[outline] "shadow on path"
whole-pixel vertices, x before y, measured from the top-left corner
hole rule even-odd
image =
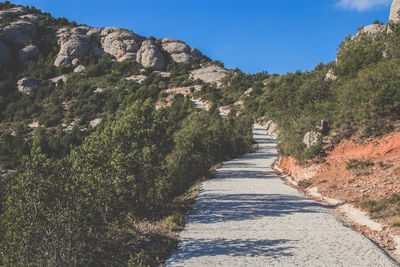
[[[251,220],[264,217],[277,217],[287,215],[294,213],[317,213],[326,212],[323,205],[298,196],[293,196],[277,194],[216,194],[209,193],[200,195],[196,208],[188,218],[188,223],[196,223],[209,224],[226,221],[232,221]]]
[[[213,256],[224,255],[234,257],[244,257],[242,256],[254,257],[258,256],[271,257],[293,256],[293,253],[288,251],[294,247],[285,246],[286,243],[294,241],[292,240],[283,239],[271,240],[255,240],[247,239],[249,240],[235,239],[232,240],[228,239],[198,239],[186,238],[181,240],[183,246],[181,252],[174,258],[177,260],[186,260],[203,256]]]

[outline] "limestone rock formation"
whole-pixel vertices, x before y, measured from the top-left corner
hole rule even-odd
[[[205,67],[195,70],[190,73],[190,77],[195,80],[199,79],[207,83],[217,83],[221,81],[228,73],[228,71],[218,66],[214,65],[210,65]]]
[[[146,76],[141,74],[139,75],[134,75],[127,77],[126,76],[126,80],[132,80],[140,84],[141,83],[148,77]]]
[[[54,63],[55,66],[65,65],[67,64],[71,64],[75,58],[83,57],[88,52],[91,47],[91,41],[90,37],[86,35],[86,31],[81,28],[75,28],[70,31],[62,32],[64,29],[60,29],[57,35],[59,39],[58,43],[60,46],[60,50]]]
[[[23,94],[28,94],[32,91],[31,90],[39,89],[41,87],[38,81],[32,78],[28,78],[23,78],[19,80],[18,79],[17,85],[18,91],[22,93]]]
[[[78,66],[74,68],[74,72],[77,73],[83,73],[81,72],[85,71],[86,67],[82,65],[78,65]]]
[[[306,133],[303,139],[303,143],[308,147],[309,147],[317,143],[319,140],[321,136],[321,134],[315,131],[310,131]]]
[[[102,119],[97,118],[89,122],[89,126],[94,128],[98,126],[102,121]]]
[[[20,45],[22,45],[32,40],[32,39],[36,34],[37,30],[35,24],[29,21],[21,20],[19,20],[11,23],[0,30],[0,32],[6,40],[14,42]]]
[[[329,69],[329,70],[326,75],[325,77],[325,81],[334,80],[337,78],[333,71],[333,69]]]
[[[101,33],[102,36],[104,36],[101,41],[103,49],[106,53],[110,54],[115,57],[119,61],[121,61],[132,58],[136,58],[136,54],[141,44],[144,40],[144,38],[140,36],[129,31],[116,28],[105,28]]]
[[[9,9],[0,11],[0,19],[4,14],[9,13],[11,13],[18,16],[19,15],[23,15],[28,13],[28,9],[24,7],[16,7]]]
[[[266,124],[264,125],[263,125],[267,131],[269,135],[276,139],[278,138],[280,132],[276,123],[275,124],[272,120],[268,120]]]
[[[28,45],[20,50],[18,54],[19,60],[22,65],[27,65],[34,59],[39,55],[39,48],[36,46],[32,45]]]
[[[386,28],[386,25],[380,24],[373,24],[366,26],[361,29],[355,36],[355,38],[361,34],[366,34],[375,37],[385,32]]]
[[[33,21],[37,21],[39,18],[39,17],[33,14],[25,14],[27,15],[23,15],[19,17],[20,19]]]
[[[146,68],[152,68],[155,70],[160,71],[164,69],[166,64],[164,56],[160,49],[155,45],[154,41],[150,40],[147,40],[143,42],[141,47],[137,53],[136,57],[136,61]]]
[[[393,0],[390,11],[389,21],[395,22],[396,23],[400,21],[400,13],[399,15],[400,7],[400,0]]]
[[[60,46],[60,50],[54,63],[55,66],[66,65],[71,64],[75,65],[77,63],[77,59],[86,55],[90,51],[97,56],[100,57],[104,54],[104,50],[98,46],[95,40],[91,38],[91,34],[100,32],[100,28],[92,28],[85,26],[80,26],[69,30],[68,28],[64,27],[57,30],[56,38],[55,38]]]
[[[190,59],[195,58],[203,58],[203,56],[200,51],[196,49],[189,46],[183,42],[181,41],[169,38],[164,38],[162,41],[162,48],[170,55],[170,59],[176,62],[181,63],[185,63],[190,61]]]
[[[10,50],[7,45],[0,41],[0,70],[10,59]]]
[[[60,81],[64,82],[64,83],[66,82],[68,77],[66,76],[68,75],[64,74],[50,79],[48,81],[56,84]]]

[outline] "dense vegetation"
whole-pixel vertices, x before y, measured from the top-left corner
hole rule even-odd
[[[154,219],[166,212],[173,198],[183,193],[197,178],[206,175],[212,165],[247,151],[251,138],[251,121],[240,120],[234,117],[222,120],[217,113],[197,112],[188,98],[178,97],[170,107],[155,110],[150,99],[127,104],[114,115],[109,115],[103,126],[87,137],[80,146],[73,148],[68,156],[60,160],[49,159],[42,151],[40,136],[36,134],[30,155],[23,157],[21,169],[17,173],[8,176],[4,182],[5,190],[2,224],[4,231],[2,246],[3,261],[7,265],[76,265],[81,266],[111,264],[126,264],[130,256],[136,250],[118,251],[118,245],[123,249],[127,249],[125,244],[109,244],[116,241],[112,231],[119,227],[128,227],[132,219]],[[138,238],[132,235],[130,242]]]
[[[334,143],[354,135],[362,138],[379,135],[395,129],[396,123],[400,114],[400,25],[390,24],[391,31],[375,36],[361,33],[353,39],[349,37],[340,45],[337,57],[337,62],[332,62],[325,65],[320,62],[313,71],[290,73],[282,75],[259,73],[254,75],[244,74],[239,70],[233,71],[225,80],[225,87],[219,88],[207,85],[197,95],[222,106],[229,105],[235,109],[240,108],[239,99],[244,101],[243,113],[250,115],[254,119],[268,118],[273,120],[280,128],[280,153],[293,156],[300,160],[309,159],[321,152],[322,142],[307,148],[302,139],[307,131],[320,131],[321,119],[326,123],[321,136],[327,136],[328,143]],[[249,88],[253,88],[251,94],[247,97],[241,96]],[[329,71],[337,77],[333,79],[326,78]]]
[[[100,58],[90,54],[78,61],[87,68],[81,73],[74,73],[72,67],[55,67],[53,63],[59,48],[56,44],[47,42],[44,36],[62,26],[77,27],[76,23],[63,19],[54,19],[48,14],[34,8],[29,10],[40,17],[36,23],[39,34],[32,43],[40,48],[39,58],[25,67],[16,59],[19,44],[6,42],[12,49],[13,63],[6,66],[0,73],[0,172],[8,169],[15,170],[12,174],[0,176],[0,223],[0,263],[9,266],[125,266],[129,263],[134,265],[144,260],[144,264],[159,264],[177,244],[159,224],[163,221],[179,219],[183,216],[175,214],[177,199],[200,178],[209,175],[210,168],[220,162],[245,153],[249,150],[252,140],[251,129],[252,121],[244,116],[222,119],[215,109],[209,112],[196,110],[191,100],[181,95],[176,95],[170,106],[154,107],[165,97],[164,90],[176,86],[189,86],[199,83],[189,79],[190,70],[198,68],[202,62],[195,60],[185,64],[171,63],[166,66],[170,76],[162,76],[150,69],[145,69],[133,60],[117,62],[108,54]],[[33,77],[42,87],[25,95],[17,91],[17,80],[25,77]],[[64,74],[69,74],[66,82],[52,83],[49,79]],[[146,79],[140,83],[125,78],[137,74],[147,75]],[[2,23],[11,23],[16,17],[11,15],[2,17]],[[91,127],[89,123],[94,119],[103,119],[98,127]],[[15,7],[8,2],[0,3],[0,10]],[[39,127],[28,126],[33,122],[37,122]]]

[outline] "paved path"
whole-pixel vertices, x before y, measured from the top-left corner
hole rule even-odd
[[[225,163],[217,172],[216,178],[203,183],[202,190],[180,236],[180,249],[167,261],[167,266],[396,266],[395,262],[367,238],[345,226],[331,211],[320,204],[305,197],[296,190],[284,184],[270,167],[277,157],[276,142],[257,124],[254,128],[254,135],[259,145],[259,151]]]

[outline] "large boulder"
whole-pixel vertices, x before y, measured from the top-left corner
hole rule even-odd
[[[104,50],[97,45],[96,41],[89,35],[94,34],[92,30],[97,28],[92,28],[85,26],[82,26],[69,29],[65,27],[59,28],[57,31],[55,39],[60,46],[60,50],[54,63],[55,66],[65,65],[72,64],[76,63],[78,58],[85,56],[90,50],[96,56],[100,57],[104,54]],[[94,32],[99,32],[99,30],[95,30]]]
[[[70,36],[70,38],[66,38],[61,40],[61,47],[56,59],[55,60],[54,65],[57,66],[71,64],[74,59],[82,57],[88,52],[91,46],[90,43],[90,37],[85,35],[75,34]]]
[[[113,56],[119,61],[121,61],[132,58],[136,58],[136,54],[141,44],[144,40],[144,38],[138,35],[126,30],[113,28],[107,28],[102,31],[101,35],[104,36],[101,41],[104,52],[105,52]]]
[[[154,41],[150,40],[147,40],[143,42],[141,47],[137,53],[136,57],[136,61],[146,68],[152,68],[155,70],[160,71],[164,69],[166,64],[164,56],[160,49],[155,45]]]
[[[40,52],[38,47],[33,45],[28,45],[20,50],[18,54],[19,60],[22,65],[27,65],[40,54],[38,53]]]
[[[32,39],[36,34],[37,30],[35,24],[29,21],[23,20],[18,20],[20,21],[13,22],[1,29],[0,32],[6,40],[14,42],[20,45],[22,45],[32,40]]]
[[[190,77],[195,80],[198,79],[202,80],[203,82],[210,83],[218,83],[228,74],[228,70],[227,70],[215,65],[211,65],[195,70],[190,73]]]
[[[310,131],[306,133],[303,139],[303,143],[308,147],[309,147],[317,143],[320,139],[321,138],[321,134],[318,132],[314,131]]]
[[[0,41],[0,70],[10,59],[10,50],[7,45]]]
[[[189,46],[183,42],[182,41],[169,38],[164,38],[162,41],[162,47],[170,56],[170,60],[172,60],[179,63],[184,63],[188,62],[193,58],[199,58],[199,59],[203,58],[203,56],[200,51],[196,49]]]
[[[399,15],[400,7],[400,0],[393,0],[390,11],[389,21],[395,22],[396,23],[400,21],[400,13]]]
[[[38,81],[32,78],[28,77],[29,78],[23,78],[19,80],[18,79],[17,85],[18,91],[22,93],[23,94],[30,94],[31,91],[37,89],[38,89],[41,87]]]

